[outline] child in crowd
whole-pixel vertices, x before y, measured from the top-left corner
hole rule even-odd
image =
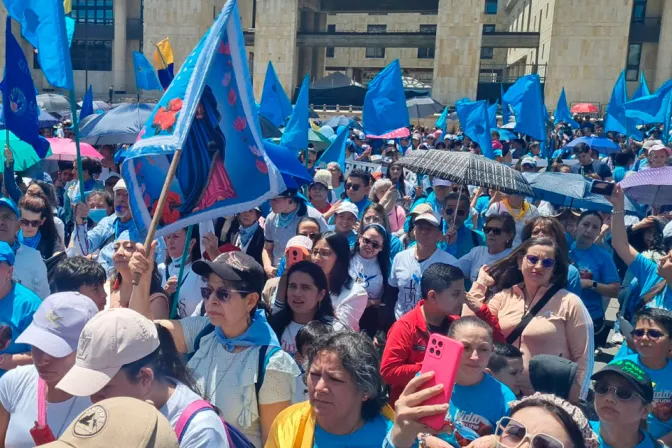
[[[518,383],[518,379],[523,370],[523,354],[518,348],[510,344],[495,342],[493,352],[485,371],[502,383],[509,387],[517,396],[520,395],[520,387]]]
[[[294,404],[308,400],[308,391],[305,376],[304,365],[308,359],[308,354],[311,348],[320,337],[327,336],[332,333],[333,327],[322,322],[318,321],[311,321],[298,331],[295,338],[297,351],[295,355],[295,359],[301,370],[301,374],[297,378],[297,385],[295,395]]]

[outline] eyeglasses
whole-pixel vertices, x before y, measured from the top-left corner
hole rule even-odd
[[[504,229],[485,226],[482,231],[486,234],[493,233],[493,235],[498,236],[499,236],[502,234],[503,230]]]
[[[359,191],[362,186],[358,184],[346,183],[345,188],[347,190],[352,190],[356,192]]]
[[[306,232],[304,233],[299,233],[299,235],[308,237],[308,238],[312,239],[317,235],[320,233],[312,232]]]
[[[526,255],[526,259],[531,265],[535,266],[540,262],[541,262],[541,266],[546,269],[549,269],[555,266],[556,260],[549,258],[541,259],[540,257],[533,255]]]
[[[383,221],[379,216],[375,215],[371,215],[367,216],[364,216],[363,219],[364,224],[368,225],[373,223],[382,224]]]
[[[455,210],[451,208],[447,208],[444,212],[446,216],[452,216],[455,212],[458,217],[462,217],[466,216],[467,212],[465,210],[461,209],[458,209],[456,212]]]
[[[639,339],[643,338],[646,334],[652,341],[655,341],[662,337],[666,336],[666,334],[659,330],[653,329],[634,329],[631,334],[634,338]]]
[[[528,440],[530,448],[564,448],[563,443],[557,439],[549,435],[543,433],[539,433],[532,435],[529,434],[526,427],[521,423],[509,417],[504,417],[498,421],[496,434],[498,437],[498,445],[507,448],[516,448],[520,446]]]
[[[204,300],[208,300],[214,292],[216,297],[220,302],[224,302],[228,301],[231,297],[231,292],[246,293],[250,293],[250,291],[233,289],[221,288],[214,289],[206,286],[207,287],[201,287],[201,295]]]
[[[333,254],[332,250],[326,249],[313,249],[311,253],[313,257],[317,257],[318,256],[321,258],[326,259],[330,258]]]
[[[631,400],[634,396],[638,395],[632,388],[625,386],[613,386],[603,381],[597,381],[594,385],[594,390],[596,394],[601,395],[607,395],[609,391],[613,390],[617,399],[622,401],[626,401]]]
[[[364,245],[369,245],[375,250],[381,249],[382,245],[376,241],[374,241],[366,237],[361,236],[363,237],[359,238]]]
[[[30,220],[22,218],[20,220],[20,224],[23,226],[30,227],[39,228],[41,224],[41,220]]]

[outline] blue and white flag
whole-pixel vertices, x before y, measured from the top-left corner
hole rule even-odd
[[[285,189],[280,173],[265,153],[250,79],[240,18],[236,0],[228,0],[215,22],[191,53],[150,116],[136,143],[127,153],[127,157],[122,166],[122,175],[128,185],[131,210],[140,234],[146,236],[153,213],[160,212],[161,217],[157,233],[160,236],[202,221],[249,210],[276,196]],[[176,175],[170,187],[165,208],[159,212],[156,208],[173,155],[178,148],[182,150]]]

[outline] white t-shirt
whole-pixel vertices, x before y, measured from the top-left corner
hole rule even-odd
[[[281,341],[281,345],[283,350],[289,354],[294,358],[296,354],[297,350],[296,345],[296,336],[300,329],[303,328],[304,324],[297,323],[292,320],[285,328],[282,334]]]
[[[229,448],[228,439],[224,425],[221,419],[216,412],[206,410],[195,414],[183,433],[180,448],[205,448],[214,447]],[[195,401],[203,399],[185,385],[173,379],[173,382],[176,386],[174,393],[159,411],[168,419],[172,427],[176,427],[180,417],[188,405]]]
[[[338,296],[330,294],[336,318],[347,327],[353,331],[359,332],[359,321],[367,306],[368,302],[368,294],[361,284],[354,282],[349,290],[344,286],[341,292]]]
[[[188,263],[184,268],[182,283],[179,294],[179,300],[177,308],[178,318],[181,319],[192,315],[202,301],[201,292],[201,287],[207,286],[202,277],[194,273],[191,268],[191,263]],[[168,279],[174,276],[178,278],[179,272],[179,264],[174,261],[166,267],[164,264],[159,265],[159,270],[165,272],[162,279],[164,288]]]
[[[355,254],[350,261],[349,273],[356,283],[362,285],[367,292],[369,298],[376,299],[381,298],[383,291],[383,278],[377,258],[369,259],[365,259],[359,254]]]
[[[398,319],[415,307],[422,297],[421,290],[421,284],[422,275],[426,268],[435,263],[442,263],[457,266],[457,259],[452,255],[442,250],[438,249],[427,259],[420,263],[416,258],[417,245],[398,253],[394,259],[389,280],[389,285],[399,289],[398,297],[395,307],[395,317]]]
[[[469,252],[458,260],[457,265],[463,272],[467,276],[471,279],[472,282],[477,279],[480,268],[484,265],[492,266],[493,263],[511,254],[512,248],[509,248],[497,254],[490,254],[487,246],[479,246],[474,248]]]
[[[5,440],[5,447],[12,448],[34,447],[35,444],[29,432],[34,426],[37,416],[38,372],[32,364],[15,368],[7,372],[0,380],[0,404],[11,414]],[[78,415],[92,404],[89,397],[74,397],[66,401],[58,403],[47,403],[47,423],[57,439],[67,429],[70,424]]]
[[[536,206],[529,204],[530,208],[525,215],[518,219],[514,217],[516,229],[516,235],[513,242],[513,248],[521,244],[521,237],[524,226],[529,221],[539,216],[540,216]],[[485,216],[489,216],[493,214],[501,214],[505,213],[510,214],[505,206],[500,201],[491,205],[487,211]],[[514,213],[521,211],[518,209],[513,209]]]

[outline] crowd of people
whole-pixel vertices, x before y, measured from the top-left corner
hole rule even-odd
[[[354,128],[347,143],[347,168],[334,162],[320,168],[312,150],[305,162],[314,179],[305,189],[289,189],[257,208],[169,233],[145,248],[132,218],[128,189],[115,162],[116,146],[101,147],[102,160],[83,158],[80,163],[38,163],[27,172],[15,173],[11,149],[6,147],[0,213],[0,447],[26,447],[40,444],[35,428],[45,428],[74,447],[73,435],[104,413],[115,428],[122,404],[135,410],[124,417],[132,427],[113,443],[122,444],[146,430],[163,446],[200,447],[490,447],[519,448],[647,447],[672,445],[672,215],[669,208],[626,207],[626,195],[619,185],[607,199],[613,206],[611,213],[559,207],[541,200],[412,173],[398,162],[409,151],[438,150],[482,153],[478,145],[461,134],[418,128],[407,137],[378,144]],[[661,130],[651,128],[643,142],[604,133],[601,123],[585,120],[578,131],[559,126],[549,134],[553,156],[544,160],[539,143],[522,139],[503,141],[498,131],[492,134],[495,159],[522,172],[552,171],[617,182],[637,171],[669,167],[672,151],[661,142]],[[444,335],[465,347],[456,369],[455,385],[424,386],[438,373],[421,371],[432,333]],[[583,142],[566,151],[566,143],[580,136],[607,137],[622,147],[606,158]],[[598,372],[594,360],[612,334],[611,343],[622,345],[614,359]],[[615,330],[605,312],[613,298],[621,305]],[[444,387],[453,387],[449,403],[430,405],[425,401],[444,392]],[[443,417],[443,428],[429,428],[425,417]],[[80,192],[77,170],[82,169],[84,192]]]

